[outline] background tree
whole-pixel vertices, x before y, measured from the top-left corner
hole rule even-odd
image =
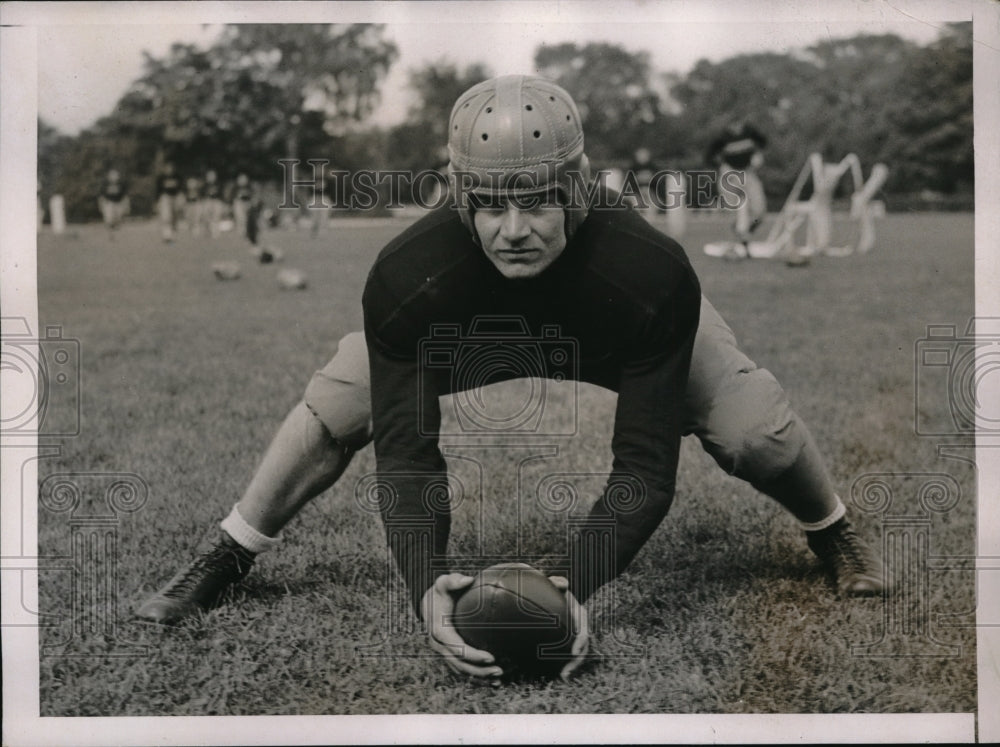
[[[571,92],[579,108],[586,134],[588,155],[597,166],[605,167],[617,162],[628,163],[639,144],[647,144],[654,157],[662,153],[661,133],[664,125],[660,99],[652,84],[649,54],[645,52],[631,52],[618,45],[603,43],[589,43],[579,47],[575,42],[555,45],[542,45],[535,53],[534,64],[540,74],[554,81]]]
[[[897,80],[893,96],[884,101],[885,130],[890,133],[881,152],[882,159],[897,166],[887,186],[887,190],[907,190],[912,185],[947,194],[972,191],[974,181],[972,23],[949,24],[940,37],[925,48],[911,51],[904,70]]]
[[[227,25],[213,46],[203,51],[189,45],[174,45],[162,61],[146,56],[146,70],[119,104],[123,117],[159,130],[172,158],[239,165],[240,170],[255,170],[239,155],[298,157],[306,113],[319,112],[322,129],[329,135],[343,134],[371,114],[379,99],[378,87],[398,53],[394,44],[384,38],[384,27],[375,25]]]
[[[878,160],[887,163],[891,170],[886,192],[918,192],[925,189],[971,192],[973,155],[971,24],[954,24],[933,44],[924,48],[893,35],[865,35],[824,41],[793,54],[747,54],[714,63],[703,60],[671,90],[683,109],[671,123],[674,162],[682,168],[694,168],[711,138],[729,122],[747,119],[770,136],[762,176],[772,207],[780,206],[810,152],[819,152],[828,160],[838,160],[850,152],[856,152],[867,169]]]
[[[718,62],[701,60],[686,74],[652,70],[648,54],[604,43],[542,45],[535,54],[536,69],[572,92],[585,121],[588,154],[596,167],[627,166],[639,145],[648,148],[659,166],[686,170],[706,168],[705,149],[714,135],[732,121],[747,119],[770,137],[762,176],[773,208],[779,207],[811,151],[833,160],[855,151],[867,168],[879,160],[891,166],[887,194],[934,192],[955,196],[954,204],[969,207],[973,185],[972,28],[966,23],[948,25],[937,40],[923,47],[891,35],[864,35],[823,41],[805,49],[735,56]],[[372,127],[368,120],[379,100],[379,86],[399,53],[378,25],[228,26],[207,49],[177,43],[162,57],[146,56],[143,73],[106,116],[76,137],[66,137],[39,122],[39,172],[44,198],[57,191],[65,196],[69,220],[97,219],[96,192],[102,175],[113,165],[127,175],[135,214],[151,211],[154,169],[167,156],[191,172],[214,168],[226,178],[242,170],[261,181],[280,181],[279,157],[329,158],[334,169],[424,169],[444,166],[447,121],[453,101],[464,89],[493,74],[481,63],[462,68],[442,59],[409,72],[414,101],[403,124],[387,129]],[[898,197],[888,207],[904,205]]]
[[[199,172],[212,167],[226,177],[243,171],[261,180],[278,180],[281,176],[278,158],[299,156],[301,143],[328,145],[356,129],[378,104],[379,86],[399,52],[379,25],[246,25],[227,26],[206,50],[187,44],[174,44],[162,59],[146,54],[143,74],[134,82],[109,115],[75,138],[76,147],[61,170],[72,177],[62,187],[70,219],[97,218],[96,205],[90,205],[101,174],[114,162],[131,178],[134,212],[141,212],[152,199],[154,172],[163,159],[173,159],[184,170]]]
[[[379,101],[378,86],[398,54],[396,44],[384,38],[384,26],[371,24],[335,25],[268,25],[227,25],[215,50],[219,53],[221,70],[228,72],[251,70],[251,80],[264,84],[268,97],[265,103],[268,121],[275,124],[275,136],[284,140],[286,157],[297,158],[302,112],[317,111],[323,114],[323,129],[330,135],[343,134],[369,116]]]
[[[405,121],[392,129],[389,138],[389,161],[393,169],[406,169],[414,171],[443,167],[447,161],[448,122],[453,105],[459,96],[470,87],[491,77],[493,73],[484,64],[476,63],[461,69],[447,60],[440,60],[409,71],[409,86],[414,95],[414,102],[410,107]]]
[[[813,127],[810,121],[823,108],[816,93],[819,89],[819,71],[815,65],[798,57],[773,53],[734,56],[717,64],[702,59],[672,90],[672,95],[680,103],[681,111],[669,121],[668,153],[672,167],[686,170],[711,168],[706,158],[707,147],[718,133],[733,122],[747,121],[765,134],[769,140],[761,176],[770,197],[780,200],[794,180],[810,148],[809,139],[814,136],[803,127],[803,120]]]

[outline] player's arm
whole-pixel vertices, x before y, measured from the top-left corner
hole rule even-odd
[[[446,465],[438,445],[440,414],[435,378],[422,372],[416,334],[382,336],[384,321],[392,315],[393,300],[374,270],[364,292],[365,326],[369,352],[375,451],[387,542],[410,596],[415,612],[427,623],[430,645],[453,671],[487,679],[502,674],[490,654],[467,645],[450,625],[445,624],[453,612],[456,595],[472,582],[472,577],[446,572],[447,545],[450,528]]]
[[[580,602],[585,601],[601,586],[615,578],[625,569],[665,516],[673,499],[682,427],[682,407],[700,308],[700,288],[693,272],[688,268],[673,279],[673,286],[665,304],[638,337],[633,354],[623,367],[620,380],[612,446],[613,468],[605,489],[570,547],[570,587]]]
[[[399,357],[385,349],[378,339],[377,331],[366,327],[371,373],[374,440],[382,517],[386,525],[388,543],[408,590],[415,611],[421,615],[420,599],[434,581],[435,574],[443,571],[450,525],[446,466],[438,445],[437,433],[439,417],[437,395],[427,377],[422,376],[415,356]]]

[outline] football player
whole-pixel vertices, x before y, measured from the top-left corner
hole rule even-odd
[[[719,196],[723,206],[735,210],[735,219],[733,228],[737,241],[729,258],[744,258],[749,256],[749,242],[752,234],[761,224],[767,209],[765,193],[758,172],[763,163],[763,151],[767,143],[765,136],[747,122],[732,123],[710,143],[707,160],[718,169]]]
[[[586,598],[624,569],[663,519],[672,500],[681,435],[694,433],[721,467],[777,500],[797,518],[811,548],[827,566],[844,595],[880,594],[884,586],[881,561],[853,530],[814,441],[775,378],[741,352],[730,329],[704,296],[682,248],[629,209],[588,209],[589,200],[573,187],[590,181],[579,113],[568,92],[538,77],[504,76],[471,87],[455,104],[448,127],[454,202],[420,219],[383,249],[371,270],[363,293],[364,331],[345,335],[331,361],[311,379],[301,402],[285,418],[242,497],[222,523],[218,544],[179,572],[136,611],[140,618],[170,624],[215,605],[228,587],[248,574],[256,554],[278,546],[280,530],[307,502],[337,482],[355,452],[374,440],[379,479],[396,498],[381,507],[388,541],[417,613],[428,624],[429,642],[453,670],[488,679],[500,674],[490,654],[467,646],[442,620],[472,577],[446,571],[449,505],[439,497],[446,466],[438,445],[439,396],[462,389],[462,382],[419,354],[420,343],[440,321],[467,329],[476,318],[514,315],[536,336],[554,325],[579,343],[580,359],[574,375],[617,392],[612,472],[565,564],[552,569],[574,612],[577,634],[568,674],[579,664],[587,647]],[[507,370],[490,381],[530,375]]]
[[[98,203],[102,218],[109,231],[112,238],[125,215],[129,213],[129,199],[126,185],[117,169],[110,169],[101,185],[98,198]]]
[[[214,170],[208,170],[201,184],[198,216],[202,223],[205,230],[211,238],[216,238],[219,234],[223,211],[222,192],[222,187]]]
[[[232,208],[236,232],[241,237],[248,236],[248,216],[254,196],[253,186],[247,174],[241,172],[237,176],[232,195]],[[250,242],[256,244],[256,234]]]
[[[200,235],[202,227],[201,210],[202,182],[198,177],[191,175],[184,180],[183,214],[187,229],[194,235]]]
[[[163,240],[168,243],[174,241],[180,207],[181,193],[181,181],[175,170],[174,163],[169,161],[163,164],[162,172],[157,176],[156,185],[157,208],[160,220]]]

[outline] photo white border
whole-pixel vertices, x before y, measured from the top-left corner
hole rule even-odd
[[[1000,121],[1000,89],[996,84],[1000,63],[1000,5],[984,0],[948,4],[926,0],[851,0],[834,3],[682,1],[664,3],[555,1],[551,2],[464,2],[284,3],[7,3],[0,7],[0,69],[4,78],[0,91],[0,298],[5,316],[24,316],[37,329],[34,184],[36,176],[37,28],[44,25],[173,24],[181,11],[184,23],[281,22],[442,22],[488,17],[490,23],[540,23],[621,21],[623,10],[641,8],[647,23],[667,23],[680,17],[689,22],[757,22],[765,18],[786,22],[870,18],[876,24],[888,14],[900,13],[928,23],[966,6],[974,19],[976,150],[976,314],[1000,317],[1000,213],[985,206],[1000,206],[1000,144],[996,135]],[[1000,741],[1000,599],[995,568],[1000,560],[1000,506],[981,497],[1000,494],[1000,458],[986,448],[979,450],[979,553],[983,570],[978,576],[978,619],[993,622],[978,628],[979,696],[978,731],[974,714],[782,715],[369,716],[263,716],[243,717],[39,718],[38,632],[36,628],[3,626],[3,745],[217,744],[524,743],[577,743],[955,742]],[[37,515],[21,515],[22,507],[35,507],[37,476],[33,461],[21,468],[28,450],[0,448],[2,489],[3,599],[22,598],[29,609],[37,609],[37,572],[6,573],[8,559],[37,556]]]

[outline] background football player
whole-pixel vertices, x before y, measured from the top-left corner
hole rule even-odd
[[[101,185],[98,198],[98,203],[104,223],[108,227],[111,237],[129,211],[129,199],[127,187],[119,172],[115,169],[110,169]]]
[[[720,198],[722,204],[735,212],[733,228],[736,238],[730,258],[744,258],[749,256],[749,241],[754,231],[759,227],[767,211],[766,197],[758,172],[764,161],[763,151],[767,143],[765,136],[748,122],[738,122],[730,125],[713,140],[709,148],[707,160],[717,167]]]

